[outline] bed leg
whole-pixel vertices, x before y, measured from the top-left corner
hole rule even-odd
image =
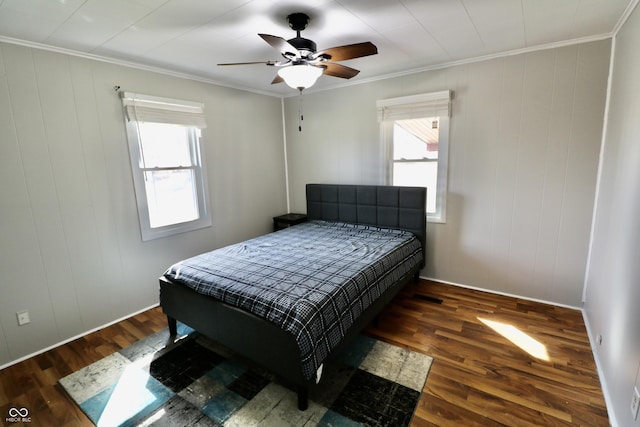
[[[297,392],[298,400],[298,409],[301,411],[305,411],[308,407],[308,388],[304,386],[298,386]]]
[[[167,316],[168,324],[170,335],[172,337],[177,335],[177,323],[176,319],[169,316]]]

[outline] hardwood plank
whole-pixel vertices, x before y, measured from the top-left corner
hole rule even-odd
[[[579,311],[422,280],[408,285],[381,314],[377,325],[370,326],[365,333],[385,341],[433,356],[434,362],[412,421],[413,427],[460,426],[609,426],[607,412],[582,316]],[[159,308],[155,308],[0,371],[0,416],[13,406],[25,406],[31,410],[35,425],[76,427],[93,425],[57,384],[57,380],[77,370],[166,327],[166,318]],[[549,354],[549,361],[534,358],[478,319],[483,318],[511,325],[542,343]],[[422,295],[443,300],[441,305],[415,296]]]
[[[555,425],[560,426],[588,425],[593,426],[609,426],[606,408],[581,312],[575,310],[431,282],[422,280],[418,283],[409,284],[385,311],[387,316],[394,321],[368,328],[368,333],[391,343],[395,343],[394,329],[396,324],[416,331],[410,340],[401,335],[399,342],[417,351],[422,351],[435,358],[412,425],[456,426],[460,425],[509,426]],[[549,360],[535,358],[480,320],[500,322],[521,334],[537,340],[547,351]],[[414,298],[415,293],[441,299],[443,304],[436,304]]]

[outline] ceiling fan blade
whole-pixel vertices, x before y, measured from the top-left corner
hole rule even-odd
[[[276,84],[284,82],[284,79],[277,74],[276,75],[272,81],[271,84]]]
[[[377,54],[378,52],[377,48],[372,42],[363,42],[354,44],[335,47],[323,50],[313,55],[313,58],[318,58],[322,57],[332,62],[336,61],[340,61],[362,57]]]
[[[281,37],[265,34],[259,34],[260,37],[267,42],[267,43],[287,57],[300,57],[300,54],[298,50],[286,40]]]
[[[356,69],[339,64],[331,62],[324,62],[321,66],[325,68],[323,74],[331,76],[349,79],[357,75],[360,71]]]
[[[216,65],[221,66],[227,66],[244,65],[248,65],[261,64],[271,66],[277,66],[281,65],[281,61],[258,61],[254,62],[247,62],[227,63],[220,63]]]

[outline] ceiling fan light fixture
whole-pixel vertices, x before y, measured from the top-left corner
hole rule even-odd
[[[290,66],[279,69],[278,74],[289,87],[296,89],[305,89],[313,86],[319,77],[323,72],[323,68],[305,64],[295,64]]]

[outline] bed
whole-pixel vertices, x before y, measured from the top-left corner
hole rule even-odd
[[[354,185],[307,184],[306,189],[308,222],[181,261],[170,267],[160,279],[160,305],[167,316],[171,335],[177,335],[176,320],[184,323],[219,342],[241,356],[269,370],[296,388],[299,410],[307,409],[309,387],[320,381],[324,360],[337,352],[367,326],[406,283],[416,277],[424,264],[426,233],[426,188]]]

